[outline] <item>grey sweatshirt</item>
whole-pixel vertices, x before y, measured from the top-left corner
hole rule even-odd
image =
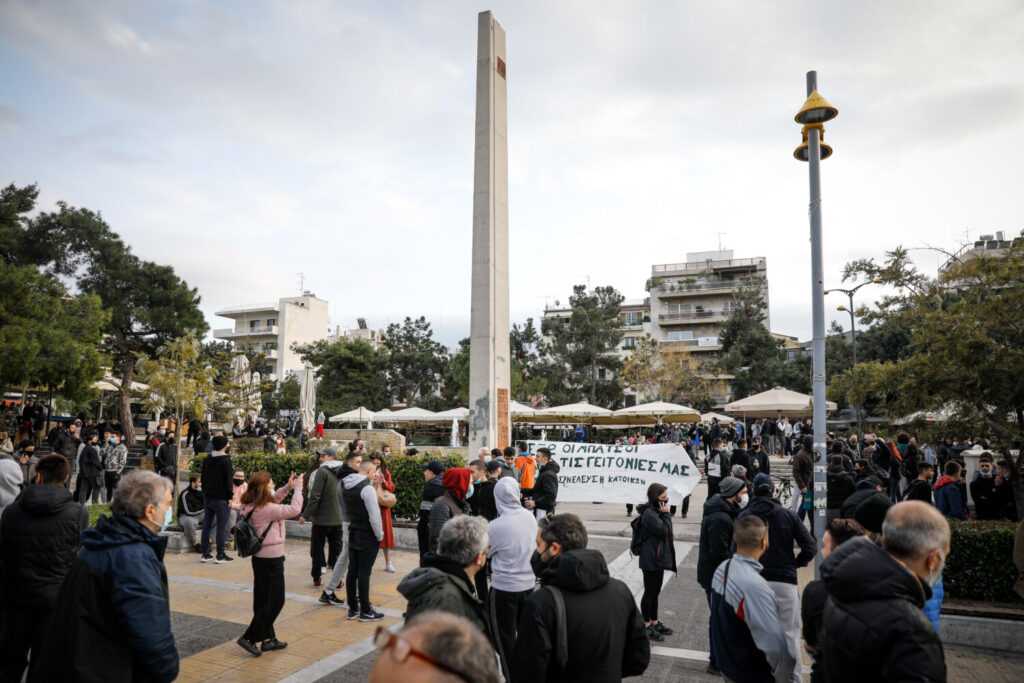
[[[530,561],[536,546],[537,522],[534,514],[521,506],[520,499],[520,487],[513,477],[505,477],[498,480],[493,491],[499,516],[489,523],[488,533],[490,541],[488,556],[491,560],[492,588],[506,592],[518,592],[532,589],[536,580]]]
[[[366,508],[369,518],[371,528],[378,541],[383,540],[383,531],[382,520],[375,490],[372,485],[367,485],[360,492],[360,496]],[[367,479],[364,475],[357,473],[346,475],[343,481],[343,485],[345,489],[351,489]],[[343,521],[351,521],[351,515],[348,515]]]

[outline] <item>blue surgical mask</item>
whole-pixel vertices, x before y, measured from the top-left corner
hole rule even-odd
[[[987,471],[989,472],[979,470],[979,475],[982,477],[992,477],[994,473],[993,471]]]
[[[471,482],[467,491],[466,495],[466,499],[468,499],[473,496],[474,491],[474,487],[472,482]]]
[[[161,531],[165,531],[170,524],[172,520],[172,510],[170,504],[165,512],[165,516],[161,526]]]
[[[116,444],[117,442],[116,438],[110,437],[109,439],[108,437],[108,442],[111,444]]]

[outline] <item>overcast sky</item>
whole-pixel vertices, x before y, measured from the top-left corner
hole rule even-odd
[[[408,315],[428,317],[444,344],[468,336],[477,11],[490,8],[507,33],[512,321],[541,316],[545,301],[566,300],[574,284],[613,285],[628,298],[640,298],[652,264],[684,261],[687,252],[729,247],[737,257],[767,256],[772,330],[806,339],[811,333],[806,166],[791,157],[801,135],[793,117],[804,100],[804,73],[817,68],[821,93],[841,111],[824,136],[836,153],[823,166],[826,285],[838,285],[842,264],[899,245],[956,249],[965,239],[1002,229],[1017,235],[1024,225],[1021,162],[1024,143],[1024,7],[1021,2],[492,2],[186,2],[1,0],[0,10],[0,183],[39,183],[41,207],[51,210],[58,199],[99,211],[143,258],[169,264],[199,292],[211,327],[229,326],[214,310],[298,294],[300,271],[308,289],[330,302],[331,323],[353,328],[358,315],[377,328]],[[933,273],[940,258],[920,250],[919,265]]]

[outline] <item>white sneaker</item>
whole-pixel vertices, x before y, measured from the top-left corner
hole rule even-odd
[[[394,573],[397,571],[396,570],[391,562],[387,562],[386,564],[385,571],[390,573]]]

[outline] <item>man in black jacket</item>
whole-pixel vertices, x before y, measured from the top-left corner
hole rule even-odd
[[[425,484],[423,489],[419,511],[419,518],[417,526],[418,545],[421,562],[430,545],[430,516],[435,500],[446,493],[442,482],[442,476],[445,468],[441,462],[435,460],[423,465]]]
[[[885,488],[880,479],[872,475],[870,475],[856,482],[854,493],[847,497],[840,507],[840,512],[839,517],[844,518],[853,519],[857,507],[868,498],[879,492],[885,493]]]
[[[881,546],[860,538],[851,539],[834,551],[822,565],[821,576],[829,593],[824,612],[824,623],[819,642],[819,650],[824,659],[825,679],[832,683],[909,680],[937,682],[946,680],[943,647],[938,635],[921,609],[932,594],[931,586],[938,582],[950,547],[950,526],[935,507],[919,501],[907,501],[891,507],[884,519]]]
[[[706,593],[709,606],[711,606],[711,582],[715,571],[720,564],[730,557],[733,534],[734,520],[738,513],[740,500],[745,493],[745,486],[742,480],[730,476],[722,480],[718,492],[704,503],[698,551],[697,580]],[[714,651],[711,650],[708,672],[714,674],[720,673]],[[709,618],[709,643],[711,639],[711,624]]]
[[[537,449],[536,458],[538,469],[533,489],[522,489],[523,498],[532,498],[523,502],[526,508],[535,511],[537,519],[539,520],[550,514],[554,514],[558,490],[558,480],[557,475],[560,469],[559,465],[551,460],[551,454],[549,449],[542,447]]]
[[[84,442],[81,447],[78,455],[79,481],[81,488],[81,494],[77,500],[84,505],[90,504],[90,497],[93,505],[99,503],[104,486],[104,471],[102,459],[98,450],[99,434],[95,432],[90,432],[84,435]]]
[[[201,552],[200,544],[196,540],[196,528],[203,522],[205,513],[205,501],[201,487],[201,476],[198,472],[190,475],[188,487],[181,491],[177,503],[177,523],[182,526],[186,542],[197,552]]]
[[[826,473],[827,491],[827,522],[840,516],[840,510],[843,504],[855,491],[855,484],[852,478],[845,468],[843,462],[843,455],[834,454],[830,456],[830,463]]]
[[[751,449],[749,452],[752,466],[754,466],[755,473],[762,473],[767,475],[771,475],[770,461],[768,456],[762,447],[760,437],[753,437],[751,441]]]
[[[62,582],[78,552],[81,531],[88,527],[88,513],[82,505],[73,502],[71,493],[63,488],[69,476],[69,465],[63,456],[52,454],[40,458],[35,469],[35,486],[30,486],[4,511],[0,525],[0,563],[3,567],[4,608],[0,625],[0,681],[20,681],[26,665],[26,656],[32,651],[30,675],[40,663],[37,655],[44,636],[47,622],[56,605],[56,600]]]
[[[518,625],[516,642],[510,662],[512,683],[531,683],[548,680],[559,680],[567,682],[610,683],[643,673],[650,661],[650,643],[632,593],[621,580],[610,578],[604,557],[599,551],[587,549],[587,532],[581,520],[571,513],[553,516],[537,532],[537,549],[532,563],[542,585],[525,603]],[[566,643],[560,643],[556,606],[558,595],[563,599]],[[560,663],[560,651],[566,657],[564,667]]]
[[[495,487],[501,475],[501,466],[497,460],[491,460],[485,464],[485,479],[475,486],[475,492],[473,498],[478,501],[479,514],[490,522],[498,517],[498,512],[495,497]]]
[[[744,467],[746,471],[746,477],[752,481],[758,472],[754,465],[750,454],[746,449],[747,444],[745,438],[741,438],[736,441],[736,447],[731,453],[729,459],[732,466],[740,465]]]
[[[210,555],[210,532],[215,529],[217,549],[216,564],[230,562],[234,559],[226,554],[226,542],[229,514],[228,503],[234,495],[233,476],[234,469],[231,458],[226,452],[229,442],[227,437],[220,435],[212,439],[213,451],[203,459],[201,480],[204,497],[204,519],[201,537],[201,562],[207,562],[214,558]]]
[[[804,498],[813,484],[813,470],[815,455],[813,448],[813,436],[806,435],[802,437],[800,448],[793,457],[792,468],[795,489],[793,497],[794,509],[801,521],[806,517],[810,517],[809,511],[803,505]]]

